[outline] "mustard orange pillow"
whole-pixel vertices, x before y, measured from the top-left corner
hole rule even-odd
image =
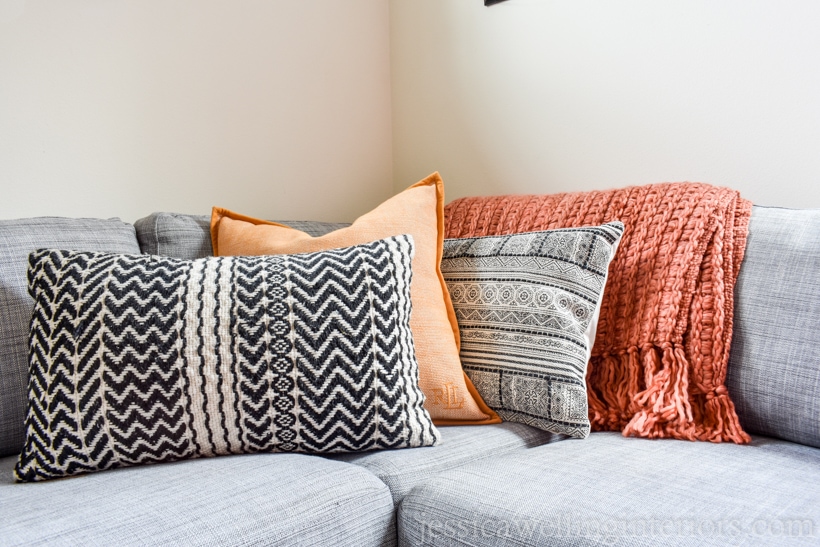
[[[426,397],[425,407],[437,425],[476,424],[497,423],[501,421],[497,414],[487,406],[463,371],[459,358],[458,326],[447,289],[439,267],[442,255],[444,188],[439,173],[434,173],[355,220],[352,225],[319,237],[313,237],[301,231],[273,222],[256,219],[215,207],[212,212],[211,235],[215,256],[281,254],[313,252],[361,244],[396,235],[409,234],[414,238],[416,253],[413,259],[411,291],[412,311],[410,322],[420,373],[420,386]]]

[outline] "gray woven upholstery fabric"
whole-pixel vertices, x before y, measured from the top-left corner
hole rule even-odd
[[[554,443],[496,458],[489,458],[442,474],[411,491],[401,502],[398,515],[399,545],[566,546],[631,546],[818,545],[820,536],[820,450],[780,440],[756,436],[750,446],[625,438],[618,433],[592,433],[588,439]]]
[[[28,294],[26,274],[28,266],[28,256],[31,251],[44,247],[84,251],[99,251],[121,253],[139,253],[134,227],[117,219],[75,219],[51,217],[11,220],[0,220],[0,456],[19,452],[22,446],[24,433],[24,418],[27,408],[29,330],[33,301]]]
[[[136,221],[135,226],[139,243],[143,253],[187,259],[203,258],[213,255],[210,233],[210,216],[157,212]],[[307,233],[312,236],[319,236],[350,225],[346,223],[333,223],[309,221],[276,221]]]
[[[0,459],[0,545],[200,545],[225,546],[238,545],[303,545],[307,546],[390,545],[396,543],[394,509],[387,487],[365,469],[313,456],[290,454],[259,454],[195,460],[116,470],[36,484],[12,484],[11,473],[14,458]]]
[[[752,214],[746,251],[735,290],[735,308],[732,346],[726,384],[742,425],[749,433],[767,435],[820,448],[820,209],[807,210],[755,207]]]
[[[439,426],[442,439],[438,446],[328,456],[338,460],[356,464],[365,468],[382,480],[390,489],[394,502],[398,505],[406,494],[415,486],[432,479],[438,474],[484,458],[491,458],[568,438],[519,423],[504,422],[500,424],[477,426]]]

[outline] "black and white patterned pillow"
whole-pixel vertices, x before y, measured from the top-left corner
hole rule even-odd
[[[625,228],[621,222],[612,222],[601,226],[543,231],[509,235],[445,240],[441,269],[449,290],[460,329],[462,365],[485,402],[505,420],[524,423],[549,431],[585,439],[590,430],[585,374],[593,343],[609,265]]]
[[[30,254],[29,289],[36,303],[31,324],[29,403],[25,444],[15,471],[18,481],[34,481],[123,466],[209,456],[257,452],[339,452],[434,445],[440,437],[423,405],[424,395],[418,387],[418,369],[409,325],[412,237],[399,236],[352,247],[310,254],[185,260],[153,256],[43,250]]]

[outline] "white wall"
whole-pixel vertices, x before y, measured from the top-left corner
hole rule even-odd
[[[352,219],[392,194],[389,32],[389,9],[385,0],[0,0],[0,218],[47,215],[74,216],[119,216],[130,222],[155,210],[208,214],[213,204],[268,218]]]
[[[820,208],[820,1],[761,0],[511,0],[488,8],[479,0],[391,0],[395,189],[436,169],[442,172],[449,199],[466,195],[572,191],[665,181],[700,181],[733,187],[758,204]]]
[[[477,0],[0,0],[0,218],[42,215],[119,216],[130,221],[156,210],[207,213],[213,204],[264,217],[349,220],[432,171],[442,171],[450,198],[474,194],[569,191],[671,180],[697,180],[736,187],[756,203],[820,208],[820,26],[820,3],[815,1],[527,0],[512,0],[487,8]]]

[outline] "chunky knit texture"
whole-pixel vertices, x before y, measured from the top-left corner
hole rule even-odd
[[[455,200],[445,208],[445,237],[452,238],[508,234],[530,231],[601,224],[615,220],[624,222],[626,230],[610,269],[587,378],[590,420],[593,430],[617,430],[628,436],[746,443],[751,439],[742,429],[724,383],[732,333],[733,291],[745,247],[752,204],[733,190],[699,183],[664,183],[613,190],[563,194],[474,197]]]

